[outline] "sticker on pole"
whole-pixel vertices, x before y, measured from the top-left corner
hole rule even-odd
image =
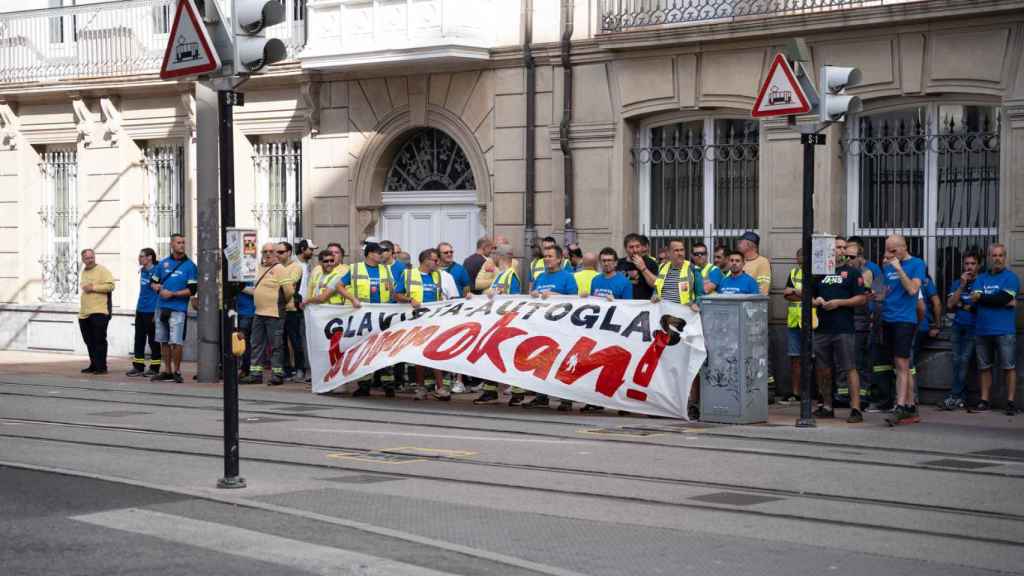
[[[752,117],[767,117],[791,115],[807,113],[811,111],[811,106],[792,69],[784,55],[780,53],[776,55],[771,65],[766,79],[760,90],[752,112]]]
[[[176,10],[164,55],[160,76],[163,80],[210,73],[219,69],[221,64],[193,0],[178,0]]]

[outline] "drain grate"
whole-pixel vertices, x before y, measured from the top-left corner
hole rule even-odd
[[[122,417],[140,415],[147,415],[152,414],[151,412],[122,410],[120,411],[115,410],[115,411],[98,412],[92,413],[87,414],[91,416],[112,417]]]
[[[967,460],[947,459],[941,459],[930,461],[920,463],[926,466],[944,467],[969,470],[990,467],[1000,465],[995,463],[981,462]]]
[[[360,484],[372,484],[391,481],[404,480],[404,478],[376,475],[363,474],[361,475],[355,475],[327,478],[321,480],[339,483]]]
[[[782,500],[782,498],[773,497],[750,494],[735,492],[718,492],[689,498],[690,500],[718,504],[737,506],[748,506],[768,502]]]
[[[1001,458],[1024,460],[1024,450],[1016,449],[1000,448],[1002,449],[995,449],[973,452],[972,455],[996,457]]]

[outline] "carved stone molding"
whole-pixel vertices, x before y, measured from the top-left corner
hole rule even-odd
[[[117,146],[119,140],[122,132],[122,119],[121,114],[114,100],[109,97],[102,97],[100,100],[100,107],[101,113],[104,123],[104,137],[110,141],[111,146]]]
[[[186,114],[186,126],[189,136],[191,142],[195,142],[197,121],[196,118],[196,103],[195,98],[191,91],[186,91],[179,95],[181,105]]]
[[[84,99],[80,94],[71,93],[72,105],[75,118],[77,138],[87,146],[92,143],[93,120],[93,115]]]
[[[378,208],[360,208],[357,212],[357,217],[359,224],[359,228],[360,236],[364,237],[372,235],[378,221],[380,212]]]
[[[321,82],[313,80],[303,82],[300,86],[300,95],[305,105],[305,119],[308,131],[311,137],[316,137],[320,131],[320,98]]]
[[[16,111],[9,102],[0,101],[0,146],[7,148],[9,150],[16,150],[20,124]]]

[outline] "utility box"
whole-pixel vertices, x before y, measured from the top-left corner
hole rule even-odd
[[[701,315],[707,351],[707,364],[701,374],[700,409],[701,421],[732,424],[748,424],[766,422],[768,418],[768,297],[761,295],[715,295],[700,298]]]

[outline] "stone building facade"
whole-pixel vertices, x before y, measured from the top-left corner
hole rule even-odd
[[[773,266],[772,322],[780,336],[786,313],[781,293],[801,240],[801,150],[798,133],[781,121],[753,121],[749,112],[771,59],[795,35],[806,39],[814,71],[822,64],[858,66],[863,112],[827,130],[828,144],[816,152],[816,228],[823,232],[866,237],[874,254],[889,231],[905,232],[941,287],[947,286],[965,249],[1006,242],[1014,269],[1024,272],[1024,0],[844,0],[823,4],[807,0],[784,12],[748,0],[369,0],[362,2],[286,0],[290,20],[275,32],[287,40],[293,58],[245,84],[246,104],[235,112],[237,224],[258,227],[263,238],[311,238],[319,244],[336,240],[350,250],[369,234],[394,238],[412,253],[445,238],[466,256],[478,234],[506,235],[521,253],[532,236],[573,234],[586,248],[620,247],[623,234],[640,230],[659,242],[671,236],[726,244],[747,229],[757,230]],[[160,82],[152,62],[131,70],[78,56],[71,66],[49,65],[61,54],[32,57],[26,47],[61,32],[65,44],[95,42],[94,60],[112,46],[102,30],[78,30],[75,15],[90,10],[130,10],[109,4],[0,14],[0,41],[11,47],[0,67],[0,347],[73,351],[82,349],[74,324],[77,250],[90,246],[118,278],[111,350],[127,354],[139,247],[160,245],[172,231],[185,230],[195,250],[195,100],[190,82]],[[149,11],[137,23],[148,59],[166,43],[165,0],[135,0]],[[948,360],[941,338],[923,369],[941,389]]]

